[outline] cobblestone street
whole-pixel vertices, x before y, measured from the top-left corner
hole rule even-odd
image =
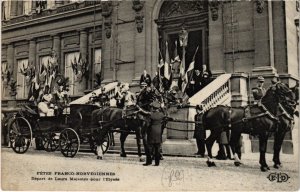
[[[274,190],[278,191],[283,190],[292,191],[297,190],[299,186],[298,165],[293,155],[282,155],[282,160],[283,166],[281,170],[277,170],[271,167],[272,163],[272,156],[267,153],[267,160],[271,168],[269,172],[262,173],[259,168],[258,161],[259,154],[255,153],[243,155],[243,164],[239,167],[235,167],[232,161],[227,160],[216,161],[217,167],[209,168],[206,164],[206,158],[180,157],[176,157],[166,156],[159,167],[152,166],[144,167],[135,155],[130,155],[126,158],[122,158],[117,154],[106,154],[103,160],[97,160],[93,154],[80,152],[75,158],[64,158],[60,152],[50,153],[31,149],[25,154],[17,154],[8,148],[2,148],[2,190],[84,190],[134,190],[138,191],[142,189],[147,190],[248,190]],[[285,182],[270,181],[267,176],[271,173],[286,173],[290,178]]]

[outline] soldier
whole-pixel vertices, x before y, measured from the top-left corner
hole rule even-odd
[[[154,99],[154,94],[152,89],[151,86],[150,86],[143,82],[142,85],[144,86],[141,91],[138,97],[137,98],[137,107],[147,111],[150,111],[150,105]]]
[[[165,116],[160,107],[160,104],[157,102],[152,102],[150,112],[152,123],[147,132],[146,140],[147,138],[146,144],[148,144],[150,148],[151,149],[146,151],[146,163],[142,165],[147,166],[152,164],[151,150],[152,151],[154,151],[155,166],[158,166],[161,158],[160,149],[162,141],[162,122]]]
[[[266,91],[264,87],[263,88],[264,82],[264,78],[261,76],[259,76],[257,80],[257,85],[256,87],[252,89],[253,96],[255,101],[257,101],[254,103],[257,103],[258,99],[259,100],[265,95]]]
[[[195,122],[196,122],[195,126],[194,137],[196,140],[198,150],[196,154],[195,152],[196,157],[200,156],[199,155],[203,158],[205,153],[205,145],[206,133],[202,123],[203,110],[202,106],[197,105],[196,108],[196,114],[194,118]]]

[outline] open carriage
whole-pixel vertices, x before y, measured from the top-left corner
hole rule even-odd
[[[96,153],[95,134],[100,127],[91,127],[90,123],[91,121],[91,112],[94,110],[99,108],[99,106],[86,104],[71,105],[70,114],[63,114],[47,117],[40,117],[35,107],[30,107],[27,105],[22,106],[20,110],[14,116],[9,126],[9,137],[11,148],[17,153],[25,153],[29,148],[34,137],[38,149],[43,149],[50,152],[60,149],[61,153],[66,157],[74,157],[79,150],[81,144],[88,144],[93,152]],[[107,151],[110,143],[110,138],[108,133],[101,146],[104,153]]]

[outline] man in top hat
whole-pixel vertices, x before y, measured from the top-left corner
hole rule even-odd
[[[252,89],[253,96],[255,101],[257,102],[259,100],[265,95],[266,91],[264,87],[263,88],[264,82],[264,78],[261,76],[260,75],[257,79],[257,85],[256,87]]]
[[[151,77],[147,72],[145,69],[144,71],[140,78],[140,86],[144,81],[149,87],[151,84]]]

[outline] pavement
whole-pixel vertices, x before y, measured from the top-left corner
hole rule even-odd
[[[100,191],[107,190],[122,190],[139,191],[143,190],[160,191],[194,190],[201,191],[234,191],[238,190],[247,191],[260,191],[264,190],[273,191],[294,191],[299,189],[299,165],[298,157],[292,155],[282,154],[281,159],[283,166],[280,170],[272,168],[272,155],[267,153],[266,158],[271,170],[268,172],[261,172],[258,163],[259,153],[248,153],[242,155],[243,164],[239,167],[235,167],[232,160],[214,160],[217,166],[208,168],[206,164],[206,158],[185,157],[171,156],[165,156],[158,167],[152,165],[145,167],[136,155],[129,155],[125,158],[120,157],[119,154],[105,154],[103,160],[97,160],[95,154],[79,152],[74,158],[65,158],[59,151],[53,152],[38,151],[31,148],[24,154],[16,154],[9,148],[1,148],[2,171],[1,175],[2,185],[2,190],[96,190]],[[86,174],[91,173],[110,173],[110,176],[106,176],[76,175],[76,173]],[[71,177],[82,179],[88,179],[85,181],[77,181],[71,180]],[[72,173],[76,176],[61,175],[62,172]],[[39,172],[47,172],[51,175],[40,175]]]

